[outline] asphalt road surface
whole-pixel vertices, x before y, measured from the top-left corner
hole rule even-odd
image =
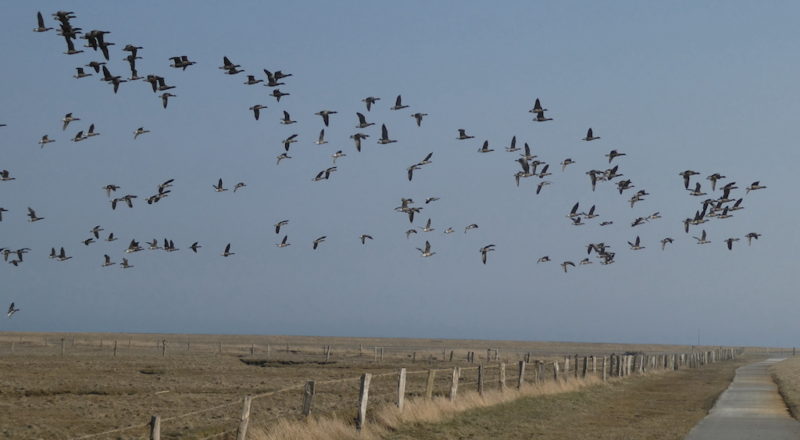
[[[783,359],[769,359],[764,361],[744,366],[739,368],[732,383],[720,397],[708,415],[691,430],[685,440],[795,440],[800,439],[800,423],[791,417],[768,371],[769,367]]]

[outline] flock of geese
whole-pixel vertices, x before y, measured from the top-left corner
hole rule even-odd
[[[137,81],[147,82],[160,99],[162,107],[166,109],[171,98],[178,98],[169,91],[175,88],[162,75],[154,74],[140,75],[136,67],[142,47],[127,43],[122,48],[130,73],[127,78],[112,74],[108,64],[114,43],[106,40],[110,31],[97,30],[86,31],[73,25],[74,12],[60,11],[52,14],[56,22],[56,32],[65,40],[65,55],[77,55],[87,49],[102,56],[76,68],[74,78],[78,80],[97,75],[117,93],[122,84]],[[712,243],[704,223],[731,218],[736,211],[743,209],[744,196],[734,193],[740,186],[719,173],[709,174],[705,186],[697,177],[700,173],[688,169],[679,173],[687,195],[698,200],[696,211],[685,218],[683,225],[686,234],[694,227],[701,228],[693,237],[700,246]],[[611,185],[634,206],[651,194],[622,175],[619,163],[628,154],[613,148],[605,155],[609,168],[585,170],[586,183],[594,193],[598,185]],[[514,135],[504,152],[518,153],[512,174],[518,188],[527,178],[536,181],[534,194],[539,195],[553,182],[551,164],[539,159],[526,141],[520,148]],[[174,179],[169,179],[157,185],[152,195],[118,194],[122,187],[115,184],[106,184],[100,188],[106,193],[110,209],[115,210],[121,206],[133,209],[137,199],[153,204],[171,196]],[[293,74],[263,69],[264,77],[246,74],[245,86],[267,86],[277,103],[292,94],[279,90]],[[603,266],[614,263],[616,254],[609,243],[587,243],[585,257],[575,260],[564,260],[559,264],[563,270],[593,263],[592,254]],[[180,251],[171,239],[154,239],[143,246],[135,239],[130,240],[119,265],[123,269],[134,268],[126,256],[147,250]],[[578,227],[595,222],[601,227],[613,224],[611,220],[598,221],[599,213],[596,204],[583,211],[578,201],[565,216],[571,225]],[[357,129],[364,130],[377,125],[366,117],[382,98],[372,96],[361,99],[365,112],[356,112]],[[315,143],[319,145],[327,144],[325,129],[342,117],[334,110],[324,109],[315,113],[323,124]],[[406,216],[412,225],[425,207],[415,203],[412,198],[401,198],[400,203],[394,210]],[[4,261],[14,266],[22,265],[31,248],[0,248]],[[328,181],[338,170],[336,161],[347,156],[341,149],[331,155],[332,165],[317,172],[311,180],[315,182]],[[88,230],[90,236],[81,242],[86,246],[99,241],[113,242],[118,239],[113,232],[100,236],[104,229],[99,224]],[[533,114],[532,122],[545,123],[554,120],[538,98],[529,112]],[[290,150],[299,137],[296,133],[284,138],[276,163],[291,159]],[[406,167],[406,177],[408,181],[432,162],[432,151],[419,161]],[[224,55],[219,70],[230,76],[246,73],[244,69]],[[183,71],[197,63],[185,55],[169,57],[169,67]],[[729,250],[743,237],[750,245],[762,235],[756,232],[749,232],[741,237],[728,237],[720,240]],[[435,231],[432,219],[428,217],[424,224],[404,231],[406,238]],[[70,140],[80,142],[100,135],[93,123],[87,129],[78,131]],[[376,142],[381,145],[399,142],[391,137],[387,125],[382,123]],[[72,259],[65,247],[51,248],[49,258],[62,262]],[[357,154],[371,134],[358,131],[350,136]],[[646,216],[633,219],[630,227],[635,228],[662,217],[658,211]],[[631,251],[646,250],[646,244],[640,235],[634,235],[627,243]],[[487,264],[490,253],[496,250],[496,244],[488,244],[477,249],[482,264]],[[422,258],[437,255],[429,239],[417,248]],[[61,120],[62,132],[81,118],[68,112]],[[43,15],[39,11],[34,32],[47,32],[55,28],[46,26]],[[28,222],[33,223],[45,220],[34,208],[27,207]],[[479,143],[478,154],[495,153],[488,139]],[[559,162],[561,175],[568,175],[567,167],[578,162],[568,157]],[[409,109],[398,94],[389,110],[396,111]],[[258,121],[267,105],[255,104],[248,109]],[[469,141],[475,138],[462,128],[454,130],[459,141]],[[326,242],[327,236],[315,237],[308,245],[315,251]],[[11,171],[3,169],[0,173],[0,183],[17,180]],[[427,113],[417,111],[409,115],[420,128]],[[743,187],[745,194],[766,188],[757,181]],[[282,110],[281,124],[288,126],[296,123],[288,111]],[[289,219],[283,219],[274,224],[275,234],[280,237],[281,230],[289,225]],[[210,184],[215,192],[229,191],[220,178]],[[591,127],[580,140],[587,142],[600,140]],[[103,254],[101,267],[118,265],[109,254]],[[235,256],[231,243],[227,243],[220,255],[225,258]],[[275,246],[284,249],[292,244],[285,233]],[[37,143],[43,148],[55,141],[45,133]],[[134,140],[150,132],[143,126],[132,131]],[[675,241],[674,237],[662,237],[659,242],[662,250]],[[373,239],[372,235],[365,233],[357,236],[363,246]],[[197,254],[203,246],[196,241],[186,247]],[[237,182],[230,191],[234,193],[247,187],[245,182]],[[12,301],[7,313],[9,318],[20,310]],[[463,234],[480,227],[475,222],[463,227]],[[550,255],[543,255],[535,261],[540,264],[551,262]],[[424,206],[439,201],[439,197],[429,197],[424,200]],[[447,226],[443,234],[455,233],[455,228]],[[8,210],[0,206],[0,222]],[[79,40],[84,40],[83,49],[76,49]]]

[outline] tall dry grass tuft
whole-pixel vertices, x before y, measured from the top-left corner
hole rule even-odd
[[[445,420],[458,413],[477,408],[492,406],[524,397],[548,395],[576,391],[587,387],[603,384],[595,376],[583,379],[572,379],[568,382],[549,382],[541,384],[527,384],[520,390],[507,388],[505,391],[495,390],[485,392],[483,396],[474,391],[460,391],[456,402],[451,402],[447,397],[438,397],[431,400],[420,398],[407,399],[402,413],[395,405],[385,405],[368,413],[369,421],[362,433],[357,433],[353,424],[342,420],[328,417],[312,417],[303,421],[292,421],[282,420],[269,427],[255,427],[247,437],[256,440],[378,440],[387,432],[396,429],[404,424],[434,422]]]

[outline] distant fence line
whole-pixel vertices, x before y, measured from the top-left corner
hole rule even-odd
[[[358,383],[357,405],[352,410],[355,414],[355,429],[360,430],[367,424],[367,410],[371,402],[396,405],[402,412],[406,397],[426,398],[443,397],[455,402],[458,398],[459,389],[470,386],[481,395],[489,388],[505,391],[509,385],[509,376],[506,362],[481,363],[476,366],[408,371],[405,367],[393,372],[379,374],[365,373],[358,377],[320,381],[311,380],[303,384],[259,394],[246,396],[242,399],[208,408],[163,418],[153,414],[150,421],[78,437],[73,440],[86,440],[133,430],[146,430],[151,440],[160,440],[162,424],[223,409],[241,408],[239,415],[224,418],[232,421],[229,427],[201,438],[208,439],[236,434],[236,440],[245,440],[254,404],[259,399],[284,393],[299,392],[296,418],[304,418],[314,413],[317,402],[324,394],[325,389],[335,390],[338,385],[347,384],[351,387]],[[547,361],[532,359],[528,356],[517,362],[511,386],[521,390],[530,384],[566,382],[580,378],[595,377],[605,382],[611,378],[623,378],[636,374],[640,375],[651,371],[696,368],[715,362],[733,360],[745,350],[735,348],[720,348],[712,350],[683,353],[649,354],[645,353],[613,354],[607,356],[583,355],[563,356],[563,360]],[[474,352],[469,352],[467,362],[474,363]],[[341,390],[332,392],[341,400]],[[374,387],[383,380],[382,387]],[[384,392],[370,393],[371,389]]]
[[[158,338],[147,341],[141,338],[109,339],[99,338],[91,340],[83,338],[69,337],[54,338],[29,336],[12,337],[8,336],[0,336],[0,352],[17,353],[23,350],[28,354],[56,354],[63,356],[73,351],[84,354],[88,351],[99,353],[107,353],[114,357],[127,351],[139,354],[146,351],[162,356],[184,353],[208,353],[258,356],[267,361],[300,356],[304,358],[315,357],[321,362],[333,361],[334,353],[338,353],[337,358],[368,360],[378,363],[391,359],[401,359],[416,362],[431,362],[435,361],[452,362],[465,360],[470,363],[475,363],[477,359],[487,362],[494,361],[529,360],[533,357],[552,357],[558,355],[552,351],[544,349],[512,349],[488,348],[483,352],[475,352],[474,348],[462,347],[416,347],[383,345],[379,346],[350,345],[272,344],[243,344],[216,342],[194,342],[187,338],[183,340]],[[663,350],[638,351],[650,355],[664,352]],[[795,349],[780,351],[795,354]],[[708,345],[697,350],[710,349]],[[588,355],[577,350],[573,353]],[[53,348],[41,351],[37,348]],[[614,350],[606,350],[609,355]],[[501,353],[507,355],[514,355],[501,357]]]

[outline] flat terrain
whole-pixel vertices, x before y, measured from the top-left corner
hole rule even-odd
[[[317,380],[317,394],[314,406],[314,414],[351,418],[355,413],[359,376],[367,371],[375,374],[370,391],[370,406],[390,402],[395,398],[396,372],[402,366],[409,370],[407,393],[411,396],[423,394],[427,369],[470,367],[466,362],[467,351],[474,351],[478,363],[490,356],[492,366],[501,361],[511,364],[528,354],[534,359],[547,360],[563,359],[564,354],[603,354],[639,351],[654,353],[692,350],[687,346],[671,346],[504,341],[301,337],[279,336],[115,334],[36,334],[2,333],[0,340],[0,438],[73,438],[133,425],[142,425],[137,428],[97,437],[120,439],[139,438],[146,433],[145,425],[153,414],[162,416],[162,438],[195,438],[235,429],[244,395],[255,395],[251,416],[255,423],[268,426],[280,417],[296,418],[300,414],[304,384],[309,380]],[[450,387],[447,374],[437,374],[433,395],[445,395]],[[475,382],[475,371],[465,368],[462,378],[463,383]],[[498,369],[487,370],[487,383],[492,383]]]
[[[772,366],[770,371],[789,410],[795,419],[800,419],[800,356],[793,356],[789,355],[787,359]]]
[[[696,423],[704,417],[718,396],[732,380],[736,367],[747,361],[739,360],[713,364],[697,369],[690,369],[631,378],[564,394],[522,399],[493,407],[463,413],[443,423],[419,424],[403,428],[385,437],[392,440],[461,439],[488,439],[492,438],[554,440],[589,438],[596,439],[682,439]]]
[[[709,414],[691,431],[685,440],[748,440],[756,438],[763,440],[788,440],[800,438],[800,423],[792,418],[769,372],[769,368],[781,360],[780,358],[774,358],[739,367],[732,383],[720,397]]]

